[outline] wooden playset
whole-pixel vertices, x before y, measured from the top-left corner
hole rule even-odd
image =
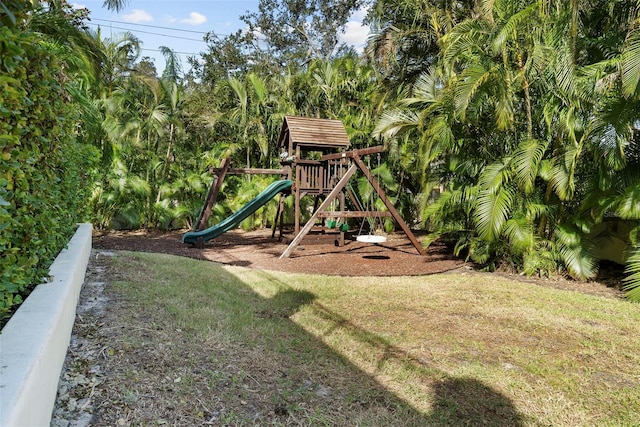
[[[280,159],[281,169],[265,169],[231,168],[229,159],[224,159],[219,167],[211,170],[215,176],[194,232],[184,234],[183,241],[203,245],[210,235],[214,237],[221,233],[207,234],[205,228],[213,206],[226,175],[235,173],[248,174],[269,174],[280,175],[282,185],[271,190],[250,207],[251,212],[263,205],[269,199],[279,193],[280,197],[273,227],[272,238],[278,227],[281,239],[283,235],[285,199],[290,192],[294,198],[294,237],[280,258],[288,258],[309,233],[319,230],[323,233],[335,233],[337,245],[343,246],[349,218],[357,218],[363,221],[369,218],[392,217],[421,255],[425,254],[424,249],[388,198],[374,175],[364,161],[362,157],[381,153],[385,147],[377,146],[360,149],[350,149],[350,143],[343,123],[338,120],[285,116],[278,141],[281,152]],[[348,184],[358,170],[363,174],[387,209],[384,213],[375,209],[369,210],[362,205]],[[302,225],[302,201],[304,197],[313,197],[313,208],[310,218]],[[356,240],[364,242],[381,243],[387,239],[370,230],[368,235],[361,235],[362,227]],[[350,209],[347,209],[347,198],[350,202]]]

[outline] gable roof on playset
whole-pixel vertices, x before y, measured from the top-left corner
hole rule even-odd
[[[305,151],[330,151],[347,148],[351,145],[344,126],[341,120],[323,119],[293,116],[285,116],[277,145],[291,152],[298,146]]]

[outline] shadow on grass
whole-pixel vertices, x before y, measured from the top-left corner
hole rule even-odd
[[[472,378],[446,378],[434,385],[434,401],[433,409],[428,418],[431,425],[466,426],[476,425],[489,426],[511,426],[516,427],[524,425],[524,418],[515,408],[508,398],[479,381]]]
[[[510,399],[492,388],[473,378],[452,377],[435,366],[431,361],[417,357],[391,344],[384,338],[359,327],[316,301],[312,307],[318,316],[333,325],[324,330],[323,336],[328,336],[339,332],[347,335],[360,346],[367,348],[368,352],[377,358],[376,370],[381,371],[391,364],[401,368],[406,372],[412,372],[419,378],[421,373],[426,376],[432,393],[432,410],[424,415],[427,425],[440,426],[506,426],[517,427],[525,425],[525,417],[519,413]]]
[[[110,348],[103,367],[107,380],[90,390],[100,411],[94,416],[93,425],[147,425],[167,422],[176,425],[276,425],[465,426],[473,425],[520,426],[524,420],[507,397],[472,378],[456,378],[392,345],[382,337],[359,327],[321,304],[313,293],[295,289],[274,274],[252,270],[230,271],[210,263],[155,255],[124,253],[111,267],[117,280],[113,302],[125,296],[126,304],[110,304],[102,318],[93,320],[83,313],[84,323],[110,325],[101,331],[103,341],[95,346]],[[290,318],[302,310],[309,311],[326,325],[323,336],[339,331],[360,348],[376,357],[378,371],[392,363],[414,373],[413,378],[423,386],[419,398],[428,410],[419,410],[416,404],[402,398],[351,361]],[[260,281],[268,291],[258,293],[252,280]],[[95,339],[96,332],[93,328],[88,335],[80,338]]]

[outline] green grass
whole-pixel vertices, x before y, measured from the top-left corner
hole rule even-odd
[[[640,426],[640,305],[483,274],[446,274],[421,277],[379,278],[346,278],[279,273],[236,267],[222,267],[212,263],[156,254],[120,253],[112,267],[118,271],[117,291],[131,311],[126,336],[114,351],[122,364],[126,354],[142,354],[155,368],[121,365],[132,379],[122,386],[124,407],[130,406],[130,422],[141,424],[159,420],[131,396],[155,395],[155,405],[173,399],[171,417],[179,423],[208,418],[233,425],[375,425]]]

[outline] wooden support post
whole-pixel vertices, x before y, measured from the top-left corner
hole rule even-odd
[[[285,201],[286,196],[281,193],[280,196],[276,215],[273,226],[272,234],[272,238],[275,238],[276,225],[279,229],[279,240],[282,240],[283,236],[284,221],[284,217]],[[292,170],[291,166],[287,165],[283,168],[283,172],[280,179],[286,179],[291,180],[292,176]]]
[[[295,178],[293,191],[294,197],[294,233],[299,233],[300,229],[300,214],[301,216],[300,206],[301,192],[300,194],[301,173],[301,169],[298,164],[295,169]],[[300,148],[299,144],[296,148],[296,154],[295,158],[300,159]]]
[[[280,257],[279,259],[288,258],[295,249],[312,228],[320,212],[324,211],[338,195],[346,185],[351,177],[356,171],[358,166],[353,163],[342,178],[325,199],[300,231],[285,250]]]
[[[276,237],[275,236],[276,230],[279,226],[280,232],[280,239],[282,236],[282,226],[284,206],[284,200],[285,196],[281,192],[279,199],[278,205],[276,213],[272,227],[272,238]]]
[[[204,229],[211,214],[212,208],[216,200],[225,177],[229,168],[231,160],[230,158],[224,158],[222,161],[220,167],[216,169],[218,172],[212,183],[206,200],[195,228],[195,231],[200,231]]]
[[[371,172],[357,154],[352,156],[355,163],[361,170],[373,187],[393,217],[400,226],[413,245],[421,255],[426,255],[425,251],[421,244],[420,244],[411,230],[388,199],[385,193]]]
[[[351,188],[347,188],[347,194],[349,198],[353,204],[359,211],[363,211],[365,209],[364,208],[361,204],[358,198],[356,197]]]
[[[340,247],[344,246],[345,238],[345,233],[342,229],[342,224],[337,225],[339,228],[340,232],[338,240],[338,246]],[[340,209],[340,210],[344,212],[346,203],[344,190],[339,193]],[[345,219],[346,218],[342,217],[340,218],[344,223]]]

